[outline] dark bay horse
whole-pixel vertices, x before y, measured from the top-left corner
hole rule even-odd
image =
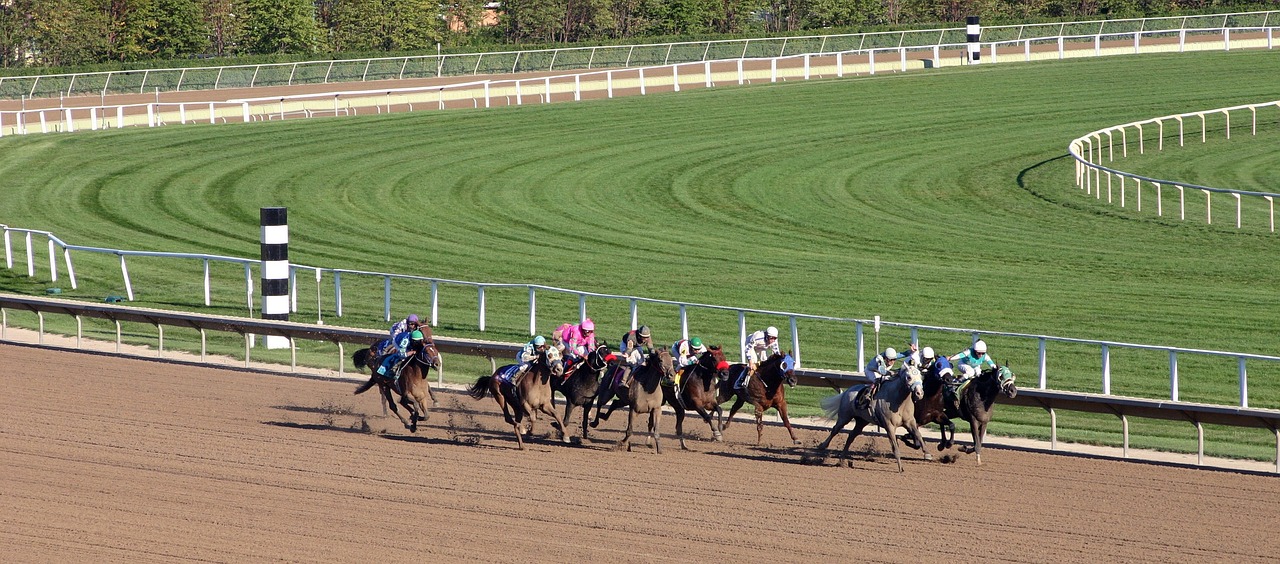
[[[675,374],[670,353],[664,348],[659,348],[651,352],[644,365],[636,369],[632,384],[627,388],[625,402],[630,407],[626,432],[618,446],[624,445],[629,453],[632,448],[630,440],[636,418],[647,413],[649,417],[648,427],[649,437],[645,444],[652,442],[656,453],[661,454],[659,435],[659,426],[664,399],[662,384],[663,380],[673,378]]]
[[[941,437],[936,449],[940,452],[950,448],[954,443],[955,425],[947,414],[943,391],[945,383],[937,373],[935,369],[925,369],[923,373],[923,397],[915,402],[915,414],[917,426],[922,427],[934,422],[939,425]],[[924,445],[914,444],[914,438],[908,435],[902,435],[898,437],[908,446],[914,449],[924,450]]]
[[[1012,399],[1017,396],[1016,376],[1006,364],[987,369],[971,380],[967,387],[960,394],[958,412],[953,405],[947,405],[947,415],[952,418],[961,418],[969,423],[973,441],[973,451],[976,455],[978,464],[981,465],[981,448],[987,425],[992,417],[996,397],[1001,393]]]
[[[776,409],[795,445],[800,443],[790,423],[786,404],[784,383],[791,387],[795,386],[797,382],[794,373],[795,361],[789,352],[785,354],[774,354],[758,366],[756,373],[742,389],[734,389],[734,383],[748,365],[742,364],[731,365],[729,377],[720,382],[718,399],[722,403],[731,398],[736,398],[722,429],[727,428],[735,414],[746,403],[751,403],[754,407],[758,433],[757,444],[761,443],[763,431],[763,414],[770,408]]]
[[[856,396],[866,385],[856,385],[841,393],[821,399],[821,406],[828,417],[836,417],[836,422],[828,437],[817,446],[817,450],[822,451],[827,449],[832,439],[852,420],[856,420],[854,429],[850,432],[841,454],[841,461],[846,460],[850,445],[867,424],[874,422],[886,430],[900,473],[904,471],[901,461],[896,434],[897,427],[905,427],[915,438],[917,443],[924,443],[916,424],[914,412],[915,401],[923,397],[923,384],[921,374],[915,366],[908,365],[899,370],[895,377],[884,381],[866,409],[856,405]],[[925,460],[931,460],[932,456],[926,453]]]
[[[719,391],[719,384],[728,378],[729,365],[720,347],[713,346],[699,356],[697,362],[681,369],[677,386],[663,388],[666,403],[673,408],[676,416],[676,432],[682,449],[688,450],[684,437],[683,424],[688,409],[695,410],[710,427],[715,441],[722,441],[723,412],[720,406]],[[712,421],[711,413],[715,413],[715,422]]]
[[[570,421],[573,411],[577,406],[583,409],[582,422],[582,439],[587,439],[590,408],[597,396],[601,380],[610,364],[616,357],[611,352],[606,341],[601,340],[594,350],[590,351],[584,360],[574,365],[568,370],[563,378],[552,378],[552,389],[564,395],[566,399],[566,404],[563,421],[566,425]]]
[[[513,425],[519,448],[524,449],[522,429],[524,419],[527,415],[530,421],[528,432],[532,436],[537,411],[541,411],[554,419],[560,431],[562,442],[569,442],[563,421],[554,409],[551,381],[562,376],[564,369],[558,350],[553,347],[540,352],[537,360],[532,363],[528,370],[519,380],[517,387],[504,382],[499,375],[517,365],[508,365],[498,368],[492,375],[480,377],[469,389],[469,395],[478,400],[491,393],[502,409],[505,421]]]
[[[372,373],[369,380],[357,387],[353,394],[361,394],[375,385],[379,386],[383,401],[411,432],[416,432],[418,422],[425,422],[429,417],[426,400],[430,396],[433,407],[437,403],[427,377],[432,368],[439,370],[442,362],[441,356],[433,342],[423,341],[417,345],[411,345],[412,354],[402,369],[398,383],[377,373],[382,361],[382,357],[372,356],[374,348],[356,350],[352,358],[355,365],[369,368]],[[400,413],[393,398],[392,392],[400,396],[399,404],[405,407],[411,416],[408,421]]]

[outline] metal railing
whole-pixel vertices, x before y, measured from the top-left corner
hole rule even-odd
[[[920,342],[920,332],[968,335],[970,343],[982,338],[1000,338],[1035,343],[1038,389],[1049,389],[1049,345],[1097,347],[1100,361],[1100,393],[1106,397],[1112,394],[1112,354],[1114,350],[1158,352],[1167,356],[1169,381],[1168,400],[1180,401],[1182,385],[1179,369],[1182,358],[1188,356],[1230,359],[1236,361],[1235,382],[1238,387],[1238,406],[1249,408],[1249,365],[1258,362],[1280,367],[1280,356],[999,331],[926,325],[906,322],[883,321],[879,318],[851,318],[687,302],[592,292],[534,284],[487,283],[402,274],[331,268],[291,264],[289,271],[291,311],[298,311],[298,271],[309,271],[315,275],[317,323],[324,323],[322,292],[324,274],[332,278],[333,316],[343,317],[343,279],[354,277],[381,279],[383,300],[382,319],[390,322],[393,300],[393,281],[425,283],[430,287],[428,321],[433,326],[439,326],[440,286],[470,287],[477,293],[476,327],[481,333],[487,330],[487,291],[514,290],[527,293],[528,334],[538,334],[538,294],[565,295],[577,298],[578,321],[587,318],[589,300],[627,302],[630,328],[635,329],[639,325],[641,305],[676,308],[681,338],[689,338],[690,311],[733,313],[737,316],[737,343],[745,342],[748,331],[748,318],[786,319],[793,354],[798,366],[802,366],[802,324],[818,322],[844,325],[852,331],[815,330],[813,338],[824,346],[841,346],[834,342],[852,338],[859,368],[867,363],[867,337],[870,332],[878,338],[882,326],[909,331],[911,343]],[[61,248],[71,287],[77,287],[70,251],[117,255],[128,300],[135,299],[126,261],[127,257],[152,257],[201,261],[203,265],[203,305],[210,306],[212,281],[209,264],[216,261],[236,263],[243,266],[245,295],[248,314],[253,316],[254,302],[253,266],[261,264],[258,259],[199,254],[134,251],[70,245],[48,232],[0,225],[3,229],[6,265],[11,270],[15,264],[11,233],[24,235],[27,275],[36,277],[33,234],[47,238],[51,279],[57,281],[57,247]]]
[[[1139,155],[1145,153],[1147,128],[1155,126],[1157,150],[1164,151],[1165,122],[1177,122],[1179,148],[1185,145],[1185,121],[1198,118],[1200,125],[1200,138],[1203,144],[1208,141],[1208,129],[1207,116],[1222,115],[1226,140],[1231,138],[1231,112],[1250,111],[1251,135],[1256,136],[1258,129],[1258,109],[1280,108],[1280,100],[1158,117],[1114,126],[1094,131],[1073,140],[1068,147],[1076,165],[1076,185],[1099,200],[1103,197],[1103,174],[1106,178],[1105,185],[1107,203],[1118,202],[1122,208],[1128,205],[1128,192],[1127,181],[1133,181],[1134,203],[1137,211],[1142,211],[1142,183],[1146,182],[1154,186],[1157,216],[1164,216],[1164,205],[1163,191],[1165,187],[1177,188],[1178,194],[1178,213],[1181,220],[1186,220],[1186,189],[1198,190],[1205,195],[1206,224],[1213,224],[1212,194],[1228,194],[1235,199],[1235,224],[1237,229],[1242,228],[1242,196],[1260,197],[1268,203],[1269,232],[1275,232],[1274,201],[1280,193],[1261,192],[1218,188],[1149,177],[1123,171],[1099,164],[1104,161],[1111,162],[1115,161],[1115,137],[1120,137],[1120,157],[1128,157],[1130,128],[1135,131]],[[1113,182],[1113,178],[1119,178],[1119,183]]]
[[[927,48],[965,43],[965,27],[866,33],[564,48],[463,54],[448,54],[300,62],[0,77],[0,98],[8,99],[141,93],[396,80],[610,68],[626,68],[747,58],[780,57],[799,54],[821,54],[891,48]],[[1081,38],[1176,31],[1193,34],[1248,28],[1265,28],[1280,23],[1280,10],[1209,15],[995,26],[982,27],[981,42],[993,44],[1076,37]]]
[[[116,354],[122,354],[122,322],[142,323],[156,327],[156,358],[166,357],[164,326],[198,329],[200,336],[200,363],[210,362],[206,348],[208,331],[231,332],[240,335],[244,342],[244,367],[251,367],[251,352],[255,335],[277,335],[288,339],[290,354],[290,372],[297,372],[297,339],[332,342],[338,346],[337,371],[341,376],[347,360],[343,344],[354,343],[364,346],[386,335],[381,331],[268,320],[257,320],[132,307],[0,294],[0,340],[8,340],[9,310],[34,312],[38,319],[38,344],[45,344],[45,313],[70,315],[76,319],[76,349],[83,347],[83,317],[109,320],[115,324]],[[1280,410],[1233,407],[1204,404],[1033,389],[1021,390],[1014,399],[1001,398],[1000,402],[1045,409],[1050,415],[1050,449],[1057,449],[1057,410],[1064,410],[1115,415],[1121,421],[1122,456],[1128,458],[1130,441],[1129,416],[1191,422],[1197,429],[1197,464],[1204,464],[1205,423],[1268,429],[1276,436],[1276,472],[1280,473]],[[444,353],[483,356],[496,366],[495,358],[511,358],[519,348],[519,344],[435,336],[436,346]],[[849,372],[798,368],[796,372],[801,385],[841,388],[867,381],[864,377]],[[442,370],[437,372],[437,383],[444,382]]]

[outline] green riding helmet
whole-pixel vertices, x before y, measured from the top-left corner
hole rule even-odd
[[[692,348],[697,349],[702,348],[703,344],[702,340],[698,337],[694,337],[689,340],[689,344]]]
[[[424,334],[418,330],[414,330],[410,335],[411,341],[422,341],[424,338]]]

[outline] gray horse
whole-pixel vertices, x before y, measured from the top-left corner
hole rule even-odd
[[[886,430],[900,472],[904,471],[901,461],[896,430],[900,427],[905,427],[919,444],[924,444],[914,416],[915,400],[923,398],[923,378],[915,366],[906,366],[898,371],[896,376],[883,382],[867,408],[859,408],[855,402],[857,395],[867,385],[856,385],[839,394],[821,399],[821,405],[827,416],[836,418],[836,422],[827,438],[816,447],[820,451],[826,450],[834,437],[852,420],[856,420],[856,425],[849,435],[841,455],[841,461],[846,460],[850,445],[868,424],[875,423]],[[925,453],[924,460],[932,460],[932,455]],[[907,400],[913,396],[913,401]]]

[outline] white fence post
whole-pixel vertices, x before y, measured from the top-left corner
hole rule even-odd
[[[580,323],[587,318],[586,294],[579,294],[579,314],[578,318]]]
[[[679,307],[679,314],[681,329],[681,339],[689,339],[688,330],[687,309],[686,305],[682,304]]]
[[[855,372],[860,372],[865,363],[864,348],[864,331],[863,322],[855,321],[856,345],[857,354],[856,352],[857,365],[855,368]]]
[[[536,292],[534,287],[530,286],[529,289],[529,335],[537,335],[536,322]]]
[[[797,368],[801,366],[800,345],[798,332],[797,319],[795,316],[791,316],[790,321],[791,335],[793,350],[792,352],[794,361]]]
[[[32,234],[28,231],[25,235],[26,259],[28,270],[28,277],[35,277],[34,256],[32,241]]]
[[[745,344],[747,332],[746,325],[745,312],[739,310],[738,314],[739,334],[738,345],[741,362],[746,364]]]
[[[391,319],[391,276],[384,276],[384,320],[389,322]]]
[[[641,96],[646,95],[646,88],[644,74],[644,68],[639,68],[638,70],[639,78],[640,92]]]
[[[335,303],[335,315],[340,318],[343,314],[342,288],[341,283],[341,273],[336,271],[334,273]]]
[[[13,261],[10,230],[6,225],[3,229],[3,235],[5,252],[6,268],[11,269],[13,268]]]
[[[637,300],[633,298],[630,301],[629,312],[630,310],[630,326],[632,330],[637,329],[638,319],[638,315]]]
[[[1169,350],[1170,384],[1170,393],[1171,401],[1175,402],[1179,401],[1179,387],[1178,368],[1177,351],[1173,350]]]
[[[72,262],[69,248],[64,247],[63,252],[64,260],[66,264],[70,283],[73,289],[77,289],[77,282]]]
[[[1244,357],[1238,357],[1238,369],[1240,400],[1240,405],[1243,409],[1249,407],[1246,362]]]
[[[1039,386],[1040,389],[1047,389],[1047,374],[1046,351],[1046,341],[1043,337],[1039,339],[1038,354]]]
[[[478,285],[478,304],[479,330],[483,332],[486,327],[486,308],[485,287],[482,285]]]
[[[1104,344],[1101,346],[1102,358],[1102,393],[1105,395],[1110,395],[1111,379],[1111,365],[1108,345]]]
[[[47,241],[50,270],[51,281],[56,282],[57,280],[57,268],[55,244],[52,238]]]
[[[431,308],[431,326],[438,326],[438,281],[432,281],[431,284],[430,296]]]
[[[134,297],[130,279],[127,268],[124,254],[120,254],[120,264],[123,278],[125,285],[127,297],[129,301],[133,301]]]

